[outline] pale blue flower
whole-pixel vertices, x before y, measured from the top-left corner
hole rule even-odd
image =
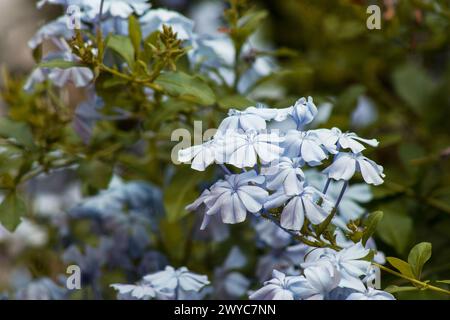
[[[307,256],[305,262],[301,264],[303,268],[307,268],[328,262],[332,264],[341,275],[341,280],[338,286],[350,288],[360,291],[364,291],[365,287],[360,277],[367,275],[369,271],[371,263],[369,261],[361,260],[369,254],[370,250],[363,247],[361,243],[357,243],[352,246],[345,248],[338,252],[331,249],[319,249],[311,251]]]
[[[266,176],[266,187],[271,190],[277,190],[282,187],[286,195],[295,195],[300,193],[302,189],[302,182],[306,178],[301,168],[305,164],[302,158],[294,158],[282,157],[277,161],[273,161],[269,167],[264,167],[261,169],[261,173]]]
[[[318,112],[316,107],[313,101],[312,97],[305,98],[303,97],[296,101],[296,102],[292,108],[290,115],[295,122],[298,130],[302,129],[305,125],[311,123]]]
[[[138,181],[124,183],[118,176],[114,176],[107,190],[101,191],[98,195],[91,197],[85,199],[82,203],[70,210],[70,215],[75,218],[91,217],[103,220],[110,220],[116,217],[124,224],[124,220],[131,219],[133,215],[137,218],[139,215],[146,220],[150,221],[157,218],[163,212],[162,199],[162,195],[160,190],[151,184]]]
[[[221,20],[223,13],[225,9],[225,4],[221,2],[209,2],[204,2],[194,3],[189,9],[189,15],[195,23],[195,29],[197,33],[203,35],[207,34],[212,36],[216,36],[221,35],[219,30],[222,25]],[[174,0],[179,3],[184,1],[182,0]]]
[[[74,30],[67,28],[67,18],[64,16],[48,23],[40,28],[36,33],[28,42],[28,46],[32,49],[36,48],[45,40],[56,38],[60,38],[69,39],[74,36]]]
[[[216,282],[217,284],[214,289],[215,296],[219,299],[237,299],[243,296],[247,291],[250,285],[250,280],[248,279],[241,273],[233,271],[228,273],[227,274],[217,278]]]
[[[191,162],[191,168],[199,171],[203,171],[210,165],[216,161],[218,149],[221,145],[218,138],[216,138],[205,142],[201,145],[197,145],[184,149],[179,150],[178,155],[178,161],[183,163],[187,163]]]
[[[184,16],[177,12],[164,9],[160,8],[161,9],[156,9],[150,10],[142,16],[139,20],[140,21],[143,35],[145,37],[156,31],[162,31],[162,26],[165,25],[170,26],[177,34],[177,38],[183,40],[188,40],[192,39],[193,35],[193,29],[194,25],[193,21]]]
[[[258,290],[250,295],[248,299],[255,300],[294,300],[296,296],[296,293],[301,284],[304,280],[298,276],[287,276],[283,273],[273,269],[273,279],[265,282],[263,287]]]
[[[360,128],[365,127],[371,124],[378,119],[378,115],[377,110],[375,105],[372,100],[367,97],[363,95],[358,98],[357,105],[351,115],[351,123],[353,127]]]
[[[357,154],[341,152],[335,158],[332,164],[323,171],[330,178],[337,180],[350,180],[356,172],[360,172],[365,182],[369,184],[378,185],[382,184],[384,182],[382,178],[385,177],[382,166],[376,164],[375,162],[360,154]]]
[[[262,209],[264,202],[268,195],[268,192],[262,188],[254,184],[263,184],[265,179],[263,176],[258,176],[256,172],[252,170],[241,174],[226,175],[224,180],[220,180],[211,187],[211,193],[204,201],[209,210],[205,211],[207,215],[212,215],[220,213],[223,222],[233,224],[243,222],[246,218],[247,212],[256,213]]]
[[[206,189],[202,193],[199,198],[192,203],[184,208],[188,211],[196,211],[199,215],[203,216],[201,221],[200,228],[200,232],[196,234],[196,238],[203,240],[212,240],[217,242],[221,242],[225,240],[229,237],[229,229],[228,225],[223,224],[220,215],[207,215],[206,212],[208,208],[205,202],[211,195],[210,190]]]
[[[214,275],[214,294],[215,298],[222,299],[238,298],[245,294],[250,284],[249,280],[237,270],[244,267],[247,263],[247,259],[238,247],[233,247],[227,257],[223,265],[215,270]]]
[[[272,58],[265,56],[259,56],[255,55],[256,51],[249,42],[243,44],[242,53],[238,61],[235,61],[235,49],[231,38],[227,35],[220,34],[214,35],[201,34],[194,36],[192,44],[193,49],[188,54],[191,64],[194,69],[199,68],[206,73],[217,82],[229,86],[233,86],[235,80],[234,63],[246,63],[241,61],[246,60],[251,61],[241,76],[237,85],[238,91],[242,93],[247,91],[261,78],[267,76],[276,70],[276,64]],[[246,59],[246,56],[250,56],[250,59]]]
[[[320,224],[327,217],[329,213],[317,203],[320,198],[327,202],[326,197],[319,191],[313,187],[303,185],[300,193],[293,195],[286,195],[282,189],[269,196],[264,205],[265,209],[277,208],[286,203],[281,214],[280,222],[282,227],[286,229],[299,231],[303,225],[306,216],[312,224]]]
[[[70,0],[41,0],[37,2],[37,8],[40,9],[45,5],[47,4],[60,5],[67,5],[72,1]]]
[[[143,278],[146,282],[150,283],[156,290],[163,294],[167,295],[171,298],[178,299],[180,295],[191,291],[198,292],[204,287],[210,283],[207,278],[207,276],[197,274],[190,271],[185,267],[183,267],[176,269],[170,266],[166,266],[165,270],[148,275]]]
[[[352,293],[348,296],[346,300],[396,300],[393,295],[387,292],[380,290],[378,290],[368,287],[366,292],[356,292]]]
[[[58,68],[52,68],[48,75],[48,77],[56,86],[60,87],[64,87],[67,83],[71,83],[77,87],[84,87],[88,85],[92,81],[94,76],[90,68],[84,67],[71,67],[66,69]]]
[[[102,15],[104,16],[119,17],[125,19],[134,13],[141,15],[151,7],[147,0],[104,0],[103,7]],[[89,6],[90,10],[88,12],[89,17],[93,19],[97,17],[99,13],[102,0],[83,0],[83,3]]]
[[[20,288],[16,291],[15,298],[19,300],[61,300],[67,298],[68,292],[65,288],[61,287],[55,283],[51,279],[44,277],[33,280],[26,284],[26,286]]]
[[[377,147],[379,143],[376,139],[367,139],[361,138],[354,133],[348,132],[343,133],[340,129],[335,127],[330,130],[324,129],[317,130],[320,134],[320,138],[325,141],[324,145],[336,145],[338,150],[343,149],[350,149],[354,153],[360,153],[367,148],[361,143],[367,144],[373,147]]]
[[[86,5],[86,4],[90,2],[94,2],[96,1],[86,0],[39,0],[37,4],[37,8],[40,9],[46,4],[59,5],[67,7],[71,5],[74,5],[82,7]]]
[[[62,87],[69,83],[71,83],[77,87],[85,87],[92,81],[94,76],[92,71],[86,67],[81,67],[73,66],[75,67],[63,68],[38,68],[31,74],[24,87],[24,90],[30,91],[36,83],[44,81],[46,79],[50,79],[57,87]],[[72,62],[78,62],[79,58],[72,54],[69,46],[65,40],[61,39],[53,39],[53,43],[59,47],[61,51],[49,53],[42,61],[46,62],[50,62],[57,59]]]
[[[304,279],[306,280],[301,282],[299,288],[297,288],[297,294],[300,299],[311,300],[322,300],[333,290],[337,287],[340,281],[340,274],[333,265],[329,262],[324,262],[322,264],[306,268],[304,271]]]
[[[26,81],[23,88],[26,92],[30,92],[34,89],[35,85],[43,82],[47,79],[48,75],[48,69],[39,68],[35,68],[29,76]]]
[[[325,151],[331,154],[335,154],[338,153],[338,147],[336,144],[336,132],[332,129],[328,129],[320,128],[322,129],[318,129],[310,130],[309,133],[317,137],[318,140]]]
[[[337,225],[343,229],[336,229],[335,233],[336,241],[337,245],[343,248],[353,247],[354,243],[354,242],[347,238],[342,230],[346,230],[350,231],[345,225],[341,227],[340,225]],[[368,249],[372,249],[372,252],[376,252],[373,258],[373,261],[380,264],[385,264],[386,260],[385,258],[385,254],[382,252],[377,250],[377,247],[375,242],[373,238],[369,238],[366,243],[365,248]],[[335,222],[334,219],[333,222]]]
[[[223,147],[222,148],[223,152],[218,153],[220,163],[229,163],[239,168],[252,167],[257,164],[258,157],[262,163],[269,163],[279,158],[283,151],[283,150],[279,145],[284,139],[275,133],[259,133],[255,131],[249,131],[245,133],[240,133],[233,131],[228,131],[222,140]]]
[[[156,291],[149,284],[143,283],[141,284],[132,285],[128,284],[110,284],[111,287],[118,291],[118,296],[121,300],[127,297],[127,296],[138,299],[142,300],[146,300],[156,297]]]
[[[231,85],[234,80],[234,74],[232,68],[235,57],[235,52],[232,40],[227,35],[198,35],[194,34],[193,40],[191,44],[193,48],[188,52],[188,56],[190,63],[194,70],[199,68],[210,76],[214,80],[218,83],[225,81],[225,84]]]
[[[276,63],[271,57],[265,56],[256,57],[249,68],[242,75],[239,81],[238,86],[238,91],[242,93],[246,92],[260,79],[267,76],[276,71],[277,67]],[[254,55],[253,50],[254,49],[250,49],[249,55]]]
[[[247,131],[252,130],[257,131],[266,129],[266,121],[270,120],[276,117],[277,113],[276,109],[257,107],[249,107],[242,111],[231,109],[229,110],[228,115],[221,123],[219,126],[218,131],[224,134],[231,131]]]
[[[222,242],[228,239],[230,235],[230,226],[223,223],[221,217],[218,215],[205,215],[203,211],[203,217],[201,222],[200,220],[200,226],[199,231],[195,231],[195,239],[203,241],[207,241]]]
[[[308,165],[312,166],[321,164],[322,161],[328,157],[326,151],[322,147],[323,144],[318,135],[313,131],[305,131],[289,130],[282,145],[284,149],[284,156],[290,157],[292,158],[301,157]]]
[[[192,203],[186,206],[185,209],[188,211],[192,211],[199,210],[201,214],[202,213],[206,213],[206,211],[208,208],[206,204],[206,200],[210,198],[212,195],[211,196],[211,191],[207,189],[205,189],[202,193],[199,198],[198,198]],[[204,215],[201,226],[200,225],[200,230],[205,230],[206,227],[209,223],[212,218],[212,216],[205,214]]]

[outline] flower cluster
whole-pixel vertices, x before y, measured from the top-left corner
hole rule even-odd
[[[133,14],[137,16],[142,32],[142,39],[146,38],[156,31],[162,31],[165,25],[170,26],[185,47],[189,47],[188,58],[192,69],[201,71],[220,84],[231,86],[235,80],[235,75],[233,70],[235,63],[235,48],[230,38],[223,34],[207,34],[201,31],[194,33],[194,21],[177,12],[161,8],[153,9],[147,0],[104,0],[101,8],[101,0],[41,0],[36,7],[41,8],[46,4],[59,5],[63,7],[66,14],[42,26],[30,40],[28,44],[31,49],[36,49],[45,41],[49,41],[55,45],[57,50],[49,53],[42,60],[45,66],[36,68],[30,76],[25,86],[26,90],[31,91],[35,84],[50,79],[55,86],[62,87],[69,83],[73,84],[77,87],[86,87],[90,84],[94,77],[92,70],[86,67],[71,66],[67,68],[53,67],[49,62],[56,60],[63,60],[69,62],[80,62],[79,58],[72,52],[67,42],[74,37],[76,29],[95,35],[99,27],[104,35],[112,34],[128,36],[129,24],[128,18]],[[271,73],[276,67],[271,58],[255,56],[252,65],[240,78],[237,89],[243,92],[253,85],[259,79]],[[248,55],[254,50],[249,43],[245,43],[241,55]],[[86,37],[86,50],[90,50],[92,55],[97,56],[97,48],[90,48],[91,43]],[[77,19],[77,23],[71,23],[72,19]]]
[[[125,284],[112,284],[111,286],[119,292],[119,299],[141,299],[146,300],[156,298],[166,300],[174,300],[194,299],[201,289],[209,284],[207,277],[190,272],[185,266],[175,270],[172,266],[167,266],[164,270],[144,276],[142,280],[135,285]]]
[[[369,254],[369,250],[365,248],[359,243],[338,252],[332,249],[318,249],[310,251],[306,257],[305,262],[301,264],[303,270],[301,275],[286,276],[284,273],[274,270],[272,279],[265,282],[263,287],[250,295],[250,299],[261,300],[332,300],[336,299],[343,300],[394,300],[394,297],[390,294],[367,285],[371,280],[371,263],[364,259]]]
[[[267,267],[276,267],[282,258],[288,265],[300,267],[304,272],[300,275],[294,269],[286,269],[288,276],[274,269],[274,279],[267,282],[265,287],[251,295],[252,298],[294,299],[329,298],[341,289],[354,294],[358,293],[367,298],[387,297],[384,293],[376,293],[362,281],[370,277],[370,261],[361,260],[370,253],[368,245],[356,244],[342,236],[348,231],[347,224],[365,213],[358,203],[370,200],[371,194],[366,184],[379,185],[383,182],[383,168],[361,154],[367,146],[377,147],[378,143],[376,139],[364,139],[351,132],[342,132],[339,128],[325,129],[307,129],[318,111],[311,97],[299,99],[293,106],[283,109],[274,109],[259,105],[242,111],[231,109],[220,125],[214,137],[200,145],[179,150],[179,162],[190,163],[193,169],[203,171],[212,164],[217,164],[224,172],[224,177],[205,190],[197,200],[185,208],[190,211],[198,211],[205,214],[200,228],[205,230],[214,216],[219,215],[223,223],[232,224],[244,222],[249,214],[270,220],[279,231],[269,231],[270,225],[256,224],[257,233],[266,233],[265,237],[277,237],[276,243],[285,244],[273,249],[276,257],[268,255],[261,263],[261,278],[266,279]],[[317,230],[320,226],[325,230],[331,223],[338,227],[326,240]],[[290,244],[292,237],[300,237],[306,244],[291,248],[288,254],[283,247]],[[365,183],[349,186],[349,180],[358,172]],[[341,201],[347,214],[337,214]],[[315,169],[324,167],[321,174]],[[316,245],[319,249],[311,250]],[[322,242],[318,246],[316,240]]]
[[[262,213],[279,208],[281,212],[280,224],[284,229],[300,231],[306,220],[315,225],[322,223],[337,208],[350,179],[359,171],[366,183],[376,185],[383,183],[383,168],[361,154],[365,147],[362,143],[373,146],[379,144],[375,139],[369,140],[360,138],[355,133],[344,133],[336,128],[328,129],[302,130],[305,126],[311,122],[317,113],[317,109],[311,98],[302,98],[289,108],[283,109],[273,109],[262,106],[246,108],[243,112],[231,109],[227,118],[222,121],[215,136],[203,144],[180,150],[178,160],[185,163],[190,162],[193,169],[202,171],[211,164],[215,163],[222,167],[225,172],[225,178],[217,182],[196,201],[186,208],[192,210],[206,206],[204,228],[211,216],[220,213],[223,222],[232,224],[244,221],[248,212],[255,214]],[[323,191],[309,183],[305,174],[307,168],[322,165],[329,157],[333,157],[331,164],[322,171],[328,178]],[[344,181],[341,194],[333,205],[333,201],[325,194],[332,179],[338,181]],[[229,164],[243,171],[234,174],[226,165]],[[270,129],[274,122],[278,129]]]

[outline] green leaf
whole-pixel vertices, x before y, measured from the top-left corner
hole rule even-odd
[[[135,50],[132,41],[129,37],[118,35],[112,35],[108,38],[107,47],[109,48],[118,54],[127,62],[128,66],[132,67],[134,63],[135,57]]]
[[[32,150],[35,146],[33,139],[33,135],[31,130],[29,126],[25,123],[20,122],[16,122],[10,119],[2,117],[0,120],[0,136],[7,139],[9,138],[14,140],[20,145],[25,147]]]
[[[435,87],[433,81],[423,68],[414,64],[406,64],[396,69],[393,74],[393,82],[395,89],[398,94],[415,112],[420,113],[426,110],[430,107],[428,104]]]
[[[450,280],[437,280],[436,282],[440,283],[449,284],[450,284]]]
[[[167,72],[160,75],[155,82],[155,83],[159,85],[170,95],[181,99],[187,101],[204,105],[211,105],[216,101],[214,93],[205,81],[198,77],[191,76],[178,70],[177,72]]]
[[[58,68],[65,69],[75,67],[81,67],[85,66],[81,63],[76,61],[68,61],[60,59],[56,59],[48,61],[44,61],[38,64],[37,67],[42,68]]]
[[[414,275],[412,271],[411,267],[407,262],[402,260],[398,258],[392,257],[387,257],[386,260],[401,273],[406,276],[411,277],[409,278],[414,278]]]
[[[218,103],[220,107],[226,110],[231,109],[229,108],[239,109],[243,109],[247,107],[255,105],[254,101],[247,99],[247,98],[240,95],[227,95],[229,96],[221,97],[218,101]]]
[[[166,187],[164,191],[164,199],[163,199],[168,221],[170,222],[174,222],[182,218],[188,213],[185,209],[186,205],[192,203],[200,194],[197,188],[199,183],[205,180],[206,173],[193,170],[187,166],[179,166],[176,173],[171,180],[171,181]]]
[[[83,181],[84,182],[97,189],[103,189],[107,188],[111,179],[113,171],[112,166],[104,162],[95,159],[93,160],[87,160],[81,163],[78,172]]]
[[[411,266],[414,275],[417,279],[421,279],[420,278],[424,264],[431,258],[432,251],[432,247],[431,243],[426,242],[422,242],[414,246],[411,250],[408,256],[408,261]]]
[[[250,12],[241,18],[238,23],[239,30],[240,36],[244,39],[251,35],[252,34],[256,31],[256,29],[260,27],[263,20],[267,17],[268,13],[268,12],[264,10],[260,10],[258,11]]]
[[[383,217],[383,212],[381,211],[375,211],[368,216],[367,219],[364,224],[366,228],[363,235],[362,240],[363,245],[365,245],[369,238],[373,235],[376,230],[377,226]]]
[[[25,203],[21,197],[14,192],[10,192],[12,193],[7,194],[0,205],[0,221],[8,230],[13,231],[17,226],[20,222],[20,217],[26,214],[26,207]]]
[[[411,218],[407,215],[401,213],[397,211],[388,211],[387,209],[383,209],[384,214],[383,219],[379,221],[378,225],[377,232],[381,239],[388,244],[393,246],[399,254],[403,254],[406,250],[412,235],[413,227],[413,222]]]
[[[128,30],[129,28],[129,33],[132,45],[137,56],[139,54],[141,47],[142,33],[141,28],[139,22],[135,16],[134,15],[130,15],[129,20],[129,25]]]
[[[409,291],[413,291],[420,290],[416,287],[412,286],[401,286],[391,285],[387,287],[384,290],[392,294],[392,293],[405,292]]]

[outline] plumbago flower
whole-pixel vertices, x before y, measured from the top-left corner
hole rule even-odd
[[[359,153],[355,154],[342,152],[337,155],[332,165],[327,168],[323,171],[330,178],[336,180],[344,180],[348,181],[356,172],[360,172],[365,182],[369,184],[378,185],[382,184],[385,181],[381,178],[384,178],[383,167]]]
[[[223,299],[238,298],[246,294],[248,288],[251,282],[241,273],[236,270],[243,268],[247,263],[247,259],[238,247],[233,247],[224,262],[223,265],[217,268],[214,273],[214,279],[213,283],[214,287],[214,298]]]
[[[330,130],[325,129],[317,130],[317,132],[320,136],[320,138],[324,141],[326,145],[336,145],[338,149],[349,149],[356,154],[361,152],[367,148],[361,143],[364,143],[373,147],[377,147],[379,143],[376,139],[364,139],[351,132],[346,132],[344,133],[339,129],[335,127]]]
[[[267,219],[287,235],[303,242],[299,261],[287,263],[294,268],[284,268],[289,274],[274,270],[273,279],[265,283],[264,287],[251,295],[252,299],[331,299],[335,297],[345,298],[355,291],[371,298],[366,283],[373,275],[371,271],[370,249],[348,239],[342,249],[337,242],[337,237],[345,234],[339,229],[327,228],[331,224],[349,231],[336,215],[347,190],[351,190],[350,197],[345,198],[346,210],[352,211],[356,207],[359,211],[352,214],[359,218],[364,213],[356,203],[369,201],[371,196],[365,185],[357,184],[352,189],[348,182],[358,171],[365,183],[376,185],[383,183],[383,168],[362,154],[367,145],[374,147],[378,145],[377,140],[360,138],[355,133],[343,132],[337,128],[308,130],[303,129],[313,121],[318,112],[311,97],[299,99],[293,106],[282,109],[273,109],[260,105],[239,111],[232,109],[219,126],[217,134],[210,140],[201,145],[179,151],[179,161],[186,163],[192,161],[191,168],[202,171],[214,163],[224,171],[225,177],[203,192],[199,199],[185,208],[190,211],[199,210],[205,213],[201,228],[206,229],[210,216],[220,213],[223,222],[233,224],[245,221],[248,213],[252,213],[256,219]],[[315,171],[315,175],[321,175],[320,179],[307,174],[309,167],[317,167],[329,163],[322,173]],[[273,250],[280,252],[292,241],[282,241],[282,245]],[[257,232],[263,232],[262,228],[256,228]],[[277,263],[265,263],[268,267]],[[326,195],[330,186],[330,196]],[[318,180],[324,184],[319,187]],[[331,179],[338,181],[331,184]],[[340,239],[339,244],[345,243]]]
[[[132,298],[147,300],[155,297],[156,293],[155,289],[149,285],[143,284],[130,285],[128,284],[113,284],[110,286],[119,292],[118,297],[125,300],[125,299],[129,300]]]
[[[364,248],[363,244],[359,243],[350,247],[345,248],[338,252],[332,249],[318,249],[313,251],[307,256],[305,261],[302,265],[302,267],[306,268],[320,265],[324,263],[331,263],[335,269],[340,273],[340,286],[361,291],[365,290],[365,286],[360,278],[368,274],[371,262],[362,259],[366,257],[369,254],[370,250]]]
[[[268,195],[268,192],[256,184],[260,184],[264,183],[264,177],[258,176],[256,172],[252,170],[241,174],[226,175],[224,180],[220,180],[211,187],[209,192],[202,194],[201,201],[196,201],[186,209],[195,209],[203,203],[208,208],[205,214],[209,216],[220,213],[223,222],[232,224],[242,222],[246,219],[247,212],[256,213],[262,209],[264,202]]]
[[[196,274],[191,272],[185,267],[175,269],[171,266],[167,266],[164,270],[144,276],[136,285],[124,284],[111,284],[112,287],[119,292],[119,298],[124,299],[138,299],[147,300],[153,298],[168,300],[166,299],[174,300],[193,299],[199,296],[195,294],[199,293],[202,288],[210,284],[206,276]]]
[[[271,209],[279,207],[284,204],[286,204],[283,209],[280,222],[282,227],[289,230],[295,230],[299,231],[303,225],[306,216],[313,224],[319,224],[324,221],[328,214],[317,202],[319,198],[324,198],[324,196],[321,192],[314,188],[309,186],[305,186],[303,183],[299,192],[292,195],[287,195],[284,190],[280,190],[270,195],[264,205],[264,209]]]
[[[283,273],[276,270],[274,270],[272,276],[274,278],[264,283],[264,287],[255,292],[248,297],[253,300],[294,300],[297,296],[297,292],[299,289],[303,280],[302,278],[294,276],[287,276]]]
[[[395,298],[390,293],[383,291],[374,289],[370,287],[364,292],[355,292],[350,294],[346,299],[347,300],[395,300]]]
[[[312,300],[323,300],[331,291],[337,287],[340,281],[340,275],[337,271],[335,267],[330,263],[325,261],[325,262],[319,265],[308,268],[304,270],[304,277],[305,281],[303,281],[301,286],[297,290],[299,299]]]
[[[369,253],[359,243],[355,245],[339,252],[330,249],[320,250],[322,249],[311,250],[306,256],[305,262],[301,264],[302,268],[301,274],[288,276],[275,270],[273,274],[273,279],[265,282],[263,287],[250,295],[250,299],[271,300],[277,299],[294,300],[328,300],[332,299],[349,300],[392,300],[395,298],[390,294],[380,290],[376,290],[370,287],[364,282],[365,278],[369,273],[370,262],[362,259],[362,255]]]
[[[33,89],[35,84],[45,81],[46,79],[50,79],[55,86],[59,87],[63,87],[69,83],[71,83],[76,87],[86,87],[91,82],[94,77],[93,71],[86,67],[53,68],[41,67],[37,67],[32,73],[27,80],[26,84],[24,86],[24,90],[29,91]],[[56,59],[68,62],[79,62],[79,58],[72,54],[69,46],[64,39],[52,39],[52,42],[58,47],[60,51],[50,53],[42,59],[43,63],[49,62]]]
[[[238,132],[231,132],[227,131],[225,137],[222,141],[223,145],[222,151],[218,156],[221,163],[225,162],[233,165],[239,168],[251,167],[257,164],[257,157],[263,163],[269,163],[272,161],[277,160],[282,152],[282,148],[277,145],[284,139],[275,133],[259,133],[253,130],[242,134]]]
[[[302,168],[305,164],[302,158],[293,158],[283,157],[276,161],[271,162],[270,166],[261,168],[261,171],[264,176],[266,176],[266,187],[271,190],[275,191],[282,187],[284,193],[288,196],[299,194],[302,190],[302,182],[305,178]]]

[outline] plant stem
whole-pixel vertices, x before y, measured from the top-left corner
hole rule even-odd
[[[138,83],[148,87],[158,92],[159,92],[163,91],[161,87],[151,82],[150,79],[137,79],[131,76],[109,67],[103,64],[101,65],[100,66],[100,70],[110,73],[123,79],[132,82]]]
[[[348,186],[349,182],[347,181],[345,181],[340,193],[336,202],[336,203],[334,208],[336,212],[337,210],[339,205]]]
[[[104,0],[101,0],[99,12],[98,21],[98,29],[101,30],[101,26],[102,16],[103,12]]]
[[[226,175],[229,175],[233,173],[223,164],[219,164],[220,168],[224,171]]]
[[[328,178],[325,185],[324,189],[322,193],[325,195],[326,194],[331,181],[331,178]]]
[[[442,288],[431,285],[427,283],[407,276],[382,265],[374,262],[372,262],[373,265],[381,269],[382,270],[391,274],[407,280],[423,289],[427,289],[438,292],[443,293],[450,295],[450,291]]]

